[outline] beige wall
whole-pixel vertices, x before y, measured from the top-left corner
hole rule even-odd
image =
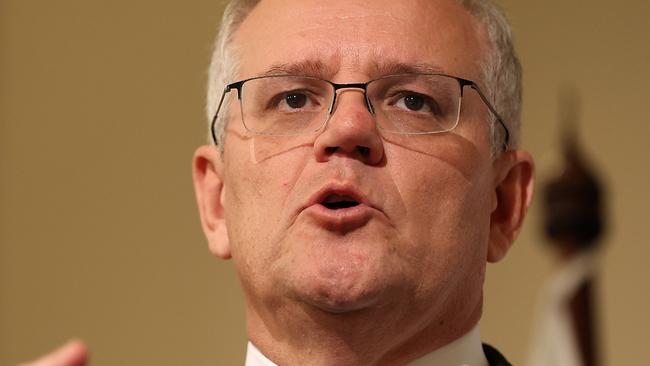
[[[91,346],[94,365],[240,365],[245,345],[241,296],[232,264],[211,258],[200,232],[190,180],[190,160],[194,147],[204,141],[203,89],[210,44],[223,5],[217,1],[176,1],[0,0],[0,365],[9,365],[36,355],[74,335],[85,339]],[[646,0],[608,1],[501,1],[515,26],[518,48],[525,67],[525,146],[539,158],[541,181],[550,169],[559,129],[556,96],[564,84],[575,85],[583,99],[582,142],[608,183],[610,227],[600,282],[603,347],[610,365],[635,364],[650,357],[647,336],[650,302],[650,248],[645,230],[650,223],[648,144],[650,121],[646,109],[650,99],[649,6]],[[490,266],[482,333],[486,339],[503,349],[516,364],[524,362],[535,291],[552,268],[552,260],[540,237],[538,204],[510,256],[503,263]]]

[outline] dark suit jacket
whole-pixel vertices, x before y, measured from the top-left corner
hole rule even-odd
[[[499,353],[496,349],[487,344],[483,344],[483,350],[486,357],[490,366],[512,366],[505,358],[504,356]]]

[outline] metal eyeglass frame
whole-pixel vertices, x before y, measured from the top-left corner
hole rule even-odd
[[[319,80],[326,82],[332,86],[334,90],[332,101],[329,109],[328,114],[332,114],[336,103],[337,91],[341,89],[355,88],[363,90],[367,108],[370,113],[374,115],[374,110],[367,94],[367,86],[374,81],[401,75],[408,76],[418,75],[431,76],[435,75],[448,77],[454,79],[459,82],[461,101],[462,99],[465,86],[469,86],[476,91],[480,98],[497,120],[504,130],[504,141],[502,146],[503,152],[507,151],[510,138],[510,133],[504,121],[475,82],[471,80],[444,74],[398,74],[394,75],[388,75],[362,83],[335,83],[331,81],[309,76],[295,75],[272,75],[253,77],[228,84],[224,89],[217,109],[210,125],[211,134],[215,144],[218,144],[215,129],[215,125],[226,94],[236,88],[238,99],[241,104],[242,91],[243,85],[248,81],[265,78],[287,76],[304,77]],[[391,131],[391,133],[401,134],[400,133]],[[449,131],[440,131],[444,133]]]

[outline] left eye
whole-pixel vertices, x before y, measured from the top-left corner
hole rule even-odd
[[[416,93],[409,93],[411,94],[406,94],[401,97],[397,99],[394,105],[399,108],[416,112],[425,112],[423,113],[431,112],[431,103],[430,98],[424,95]]]

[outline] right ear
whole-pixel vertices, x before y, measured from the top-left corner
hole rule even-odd
[[[223,177],[223,162],[221,154],[214,145],[205,145],[198,148],[195,153],[193,159],[193,179],[196,197],[203,231],[208,241],[210,251],[215,255],[223,259],[227,259],[231,258],[231,253],[226,226],[225,211],[224,203],[225,199],[225,187]]]

